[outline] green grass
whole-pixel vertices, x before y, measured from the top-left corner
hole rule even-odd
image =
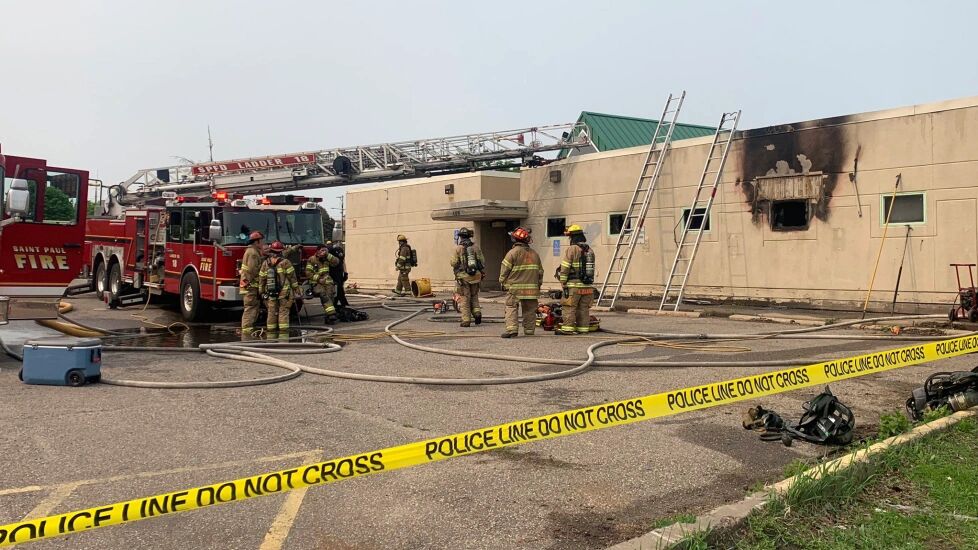
[[[946,548],[978,550],[978,518],[978,503],[978,422],[969,419],[959,423],[947,431],[881,453],[868,462],[817,480],[805,479],[795,484],[787,494],[775,499],[763,510],[750,516],[745,527],[729,540],[715,541],[712,548],[838,550],[854,548],[871,549],[931,549]],[[897,430],[903,424],[893,418],[888,429]]]

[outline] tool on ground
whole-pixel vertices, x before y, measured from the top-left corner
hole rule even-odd
[[[708,229],[710,214],[722,178],[722,174],[732,141],[737,129],[741,111],[723,113],[715,133],[692,203],[684,215],[683,231],[679,240],[670,273],[666,280],[659,311],[670,309],[674,311],[679,310],[695,257],[704,232]],[[709,196],[704,200],[701,196],[709,186]]]
[[[925,413],[946,407],[955,412],[978,406],[978,366],[970,371],[938,372],[928,376],[922,387],[914,389],[905,406],[909,417],[915,421],[923,420]]]
[[[886,238],[892,214],[896,201],[896,195],[902,180],[902,174],[897,174],[893,191],[890,198],[890,204],[886,216],[883,228],[883,232],[874,268],[868,286],[867,293],[862,311],[862,318],[865,318],[872,291]]]
[[[904,264],[907,253],[912,227],[909,225],[906,226],[907,231],[905,239],[905,243],[899,266],[891,308],[891,313],[895,313],[896,303]]]
[[[686,94],[684,90],[679,96],[670,94],[656,125],[646,157],[618,236],[613,254],[601,288],[601,296],[605,299],[598,299],[596,303],[600,306],[614,307],[620,290],[623,284],[628,267],[657,185],[662,166],[670,150],[674,129]],[[605,291],[613,289],[611,293]]]
[[[561,304],[555,302],[548,304],[541,304],[537,307],[536,316],[536,324],[547,331],[554,331],[562,322],[562,308]]]
[[[846,445],[852,441],[855,418],[850,408],[839,401],[827,386],[823,392],[811,400],[803,404],[804,413],[798,423],[792,424],[787,422],[777,413],[759,406],[748,409],[742,423],[744,428],[762,432],[760,438],[766,441],[780,440],[785,446],[790,446],[795,439],[817,444]]]
[[[977,264],[961,264],[953,263],[949,265],[955,268],[955,272],[958,285],[958,305],[952,307],[948,315],[949,320],[952,322],[960,318],[966,318],[972,322],[978,321],[978,293],[976,289],[974,277],[974,269]],[[969,276],[970,286],[963,286],[960,272],[961,268],[966,268]]]

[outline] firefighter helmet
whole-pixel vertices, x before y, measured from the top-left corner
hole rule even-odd
[[[407,237],[405,235],[401,234],[400,234],[398,235],[397,236],[397,241],[401,242],[405,242],[407,241]]]
[[[251,232],[248,238],[249,243],[264,239],[264,235],[259,231],[256,230]]]
[[[473,235],[473,231],[467,227],[463,227],[458,230],[458,237],[461,238],[471,238]]]
[[[529,229],[522,227],[518,227],[513,231],[509,233],[509,234],[514,241],[519,242],[525,243],[529,243],[531,239],[531,233]]]
[[[565,231],[565,235],[570,235],[575,233],[579,233],[583,234],[583,230],[582,227],[576,224],[574,224],[568,227],[567,227]]]
[[[275,241],[269,246],[269,251],[273,253],[280,254],[285,250],[284,244],[280,241]]]

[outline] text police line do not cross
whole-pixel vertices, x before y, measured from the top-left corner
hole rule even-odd
[[[565,436],[687,412],[857,377],[978,351],[978,335],[958,338],[832,360],[811,365],[755,375],[541,416],[336,459],[205,486],[0,526],[0,547],[53,537],[180,512],[320,485],[535,441]]]

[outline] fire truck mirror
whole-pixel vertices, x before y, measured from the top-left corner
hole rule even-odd
[[[26,180],[17,179],[13,180],[5,198],[7,207],[7,213],[16,217],[22,217],[29,214],[30,194]]]
[[[208,230],[208,239],[212,241],[220,241],[222,237],[222,226],[220,220],[212,219],[210,223]]]

